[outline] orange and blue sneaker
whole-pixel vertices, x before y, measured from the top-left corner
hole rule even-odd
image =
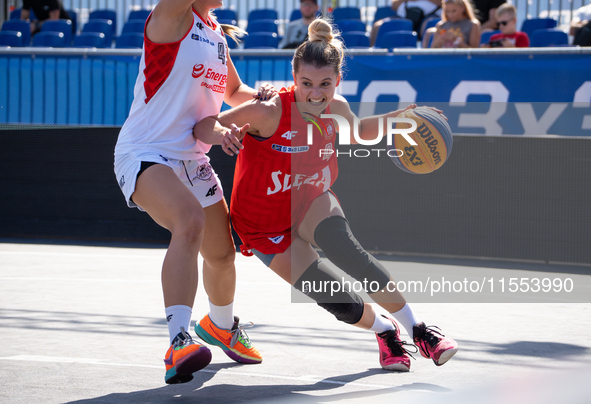
[[[181,332],[176,336],[167,352],[164,362],[166,366],[165,382],[168,384],[185,383],[193,380],[193,373],[202,369],[210,363],[212,357],[211,352],[206,346],[196,343],[189,334],[185,332],[184,327],[181,327]]]
[[[199,323],[195,325],[195,331],[198,336],[208,344],[215,345],[221,348],[227,356],[237,362],[248,364],[256,364],[262,362],[262,357],[259,351],[253,346],[244,330],[244,325],[239,325],[239,318],[234,315],[234,324],[230,330],[218,328],[211,320],[207,314]],[[253,326],[250,322],[247,326]]]
[[[404,346],[415,346],[400,339],[400,331],[397,323],[391,318],[384,316],[393,323],[395,329],[385,331],[381,333],[376,333],[376,337],[379,345],[380,364],[383,369],[387,370],[403,372],[408,372],[411,365],[411,361],[410,359],[412,356]]]
[[[431,358],[436,365],[440,366],[447,362],[458,350],[458,345],[453,339],[446,337],[440,331],[435,330],[435,328],[440,329],[435,326],[426,326],[425,323],[418,323],[413,328],[413,339],[423,357],[427,358]]]

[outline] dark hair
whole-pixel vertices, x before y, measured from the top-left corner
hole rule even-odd
[[[320,68],[326,66],[333,66],[338,77],[341,75],[344,63],[344,46],[342,42],[339,38],[339,32],[333,29],[332,25],[325,19],[320,18],[313,21],[308,28],[308,39],[296,49],[292,62],[293,74],[298,73],[301,63],[310,64]]]

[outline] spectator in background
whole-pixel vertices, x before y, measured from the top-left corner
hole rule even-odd
[[[21,12],[21,20],[30,20],[30,10],[32,9],[38,20],[30,21],[31,29],[31,33],[34,34],[40,31],[43,24],[47,20],[70,19],[69,14],[64,9],[60,0],[23,0],[23,6]]]
[[[279,45],[279,49],[295,49],[307,39],[308,33],[308,27],[315,18],[319,8],[317,0],[300,0],[300,10],[302,18],[291,22],[285,27],[285,34]]]
[[[481,32],[493,31],[499,29],[498,24],[496,18],[496,10],[501,4],[505,4],[506,0],[470,0],[472,7],[474,13],[481,25]]]
[[[422,25],[425,20],[433,16],[437,17],[441,17],[441,8],[442,4],[441,0],[393,0],[391,8],[396,12],[396,18],[406,18],[413,21],[413,30],[420,34]],[[377,38],[378,32],[382,24],[392,19],[389,17],[377,21],[373,24],[370,35],[370,46],[374,46]]]
[[[573,15],[570,25],[570,29],[569,34],[575,37],[572,44],[582,46],[591,46],[591,4],[590,4],[576,10]]]
[[[468,0],[444,0],[442,20],[434,28],[430,28],[425,34],[423,41],[423,48],[475,48],[480,46],[480,22],[475,17],[471,5]]]
[[[491,36],[488,44],[483,44],[482,47],[529,47],[530,42],[528,35],[524,32],[516,31],[517,19],[515,6],[505,3],[500,6],[496,11],[496,20],[498,23],[501,33],[495,34]]]

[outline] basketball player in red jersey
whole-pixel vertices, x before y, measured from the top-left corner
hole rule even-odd
[[[318,18],[309,27],[309,39],[296,50],[293,60],[294,86],[281,91],[267,102],[247,103],[219,115],[202,120],[194,127],[194,135],[205,143],[218,144],[230,155],[238,154],[231,205],[232,222],[243,243],[243,254],[253,253],[275,272],[311,298],[341,321],[374,331],[378,340],[381,366],[386,370],[408,371],[410,367],[410,355],[406,347],[412,345],[400,340],[400,328],[394,319],[376,314],[371,304],[364,303],[357,294],[343,289],[331,296],[317,286],[339,282],[338,277],[319,258],[312,245],[319,247],[330,261],[359,282],[376,285],[369,296],[399,321],[417,346],[422,356],[432,359],[436,365],[444,365],[458,350],[456,342],[420,321],[398,291],[388,292],[387,285],[393,281],[383,265],[363,249],[353,235],[339,203],[330,188],[339,173],[335,152],[336,127],[332,119],[318,118],[322,114],[336,114],[354,123],[354,116],[346,100],[334,92],[340,81],[343,58],[342,44],[333,32],[330,23]],[[378,116],[360,120],[359,134],[362,139],[374,139],[379,131]],[[307,124],[314,121],[313,142],[307,140]],[[394,118],[405,110],[398,110],[385,115]],[[292,112],[294,102],[297,110]]]
[[[162,269],[162,283],[166,316],[171,344],[165,357],[165,383],[183,383],[191,380],[194,372],[208,365],[212,355],[208,348],[193,341],[188,333],[198,280],[198,253],[203,256],[204,285],[210,301],[209,313],[199,323],[198,334],[207,342],[218,346],[235,361],[246,363],[259,363],[263,360],[257,349],[252,346],[232,312],[236,278],[234,263],[235,249],[231,235],[227,208],[221,186],[206,154],[211,147],[192,137],[193,125],[205,117],[219,113],[223,102],[235,106],[252,99],[256,92],[242,83],[231,61],[225,36],[233,36],[238,28],[218,24],[209,11],[222,6],[222,0],[160,0],[146,22],[140,69],[134,90],[134,98],[129,116],[121,130],[115,150],[115,174],[129,207],[144,210],[160,225],[170,231],[172,236]]]

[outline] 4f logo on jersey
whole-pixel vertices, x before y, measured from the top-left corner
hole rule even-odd
[[[214,196],[217,190],[217,184],[215,185],[209,189],[206,195],[206,197]]]
[[[224,43],[222,42],[218,42],[218,59],[220,59],[225,66],[226,63],[226,48]]]
[[[281,135],[282,138],[287,138],[285,139],[290,140],[296,136],[294,135],[298,132],[296,131],[288,131]]]
[[[197,27],[201,30],[205,29],[204,28],[203,24],[201,22],[197,22],[196,24],[196,28]]]

